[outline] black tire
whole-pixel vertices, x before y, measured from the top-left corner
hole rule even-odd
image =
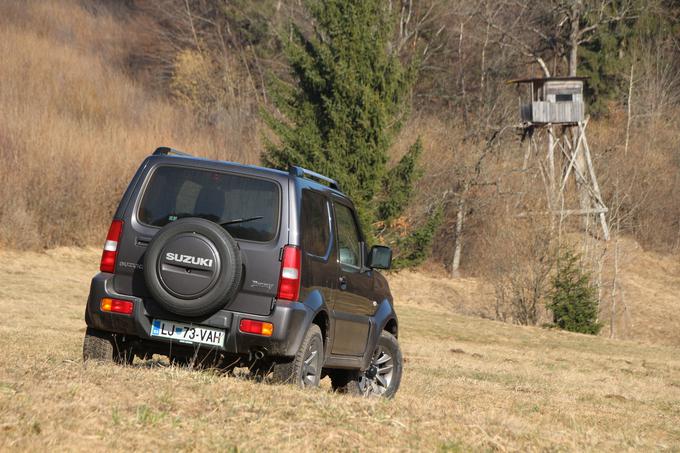
[[[272,377],[272,381],[276,383],[287,383],[296,385],[302,388],[309,388],[318,387],[320,382],[323,365],[324,355],[323,337],[320,328],[316,324],[312,324],[307,331],[303,340],[293,360],[286,363],[279,363],[275,364],[271,367]]]
[[[114,334],[100,331],[88,327],[85,334],[83,345],[83,362],[94,362],[105,363],[112,362],[120,364],[131,364],[134,358],[131,348],[125,346],[123,342]]]
[[[374,352],[370,366],[366,371],[352,370],[328,370],[333,390],[337,392],[366,397],[376,397],[393,398],[399,387],[402,375],[403,365],[403,359],[397,339],[390,332],[382,331]]]
[[[241,255],[238,245],[231,235],[218,224],[202,218],[184,218],[168,224],[159,231],[150,242],[144,257],[144,274],[146,286],[156,302],[169,311],[182,316],[195,317],[211,314],[222,308],[235,297],[240,285],[243,268]],[[162,276],[163,251],[173,242],[180,238],[186,238],[190,241],[196,241],[214,252],[214,261],[215,271],[210,270],[209,284],[194,295],[174,293]],[[166,280],[173,278],[170,273],[166,273]],[[193,269],[186,267],[187,276]],[[176,273],[177,276],[185,274]]]

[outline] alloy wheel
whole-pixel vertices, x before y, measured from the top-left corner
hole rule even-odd
[[[381,396],[387,391],[392,381],[394,373],[394,359],[391,353],[384,346],[379,345],[374,352],[372,361],[370,365],[360,378],[359,385],[362,394],[366,396]]]
[[[319,345],[317,341],[311,341],[304,357],[301,373],[302,387],[313,387],[318,385],[320,371],[321,369],[321,353]]]

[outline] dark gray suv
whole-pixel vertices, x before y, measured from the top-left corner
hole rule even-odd
[[[198,158],[164,147],[158,149],[142,163],[122,197],[107,236],[101,262],[101,272],[93,278],[85,314],[84,360],[131,362],[135,356],[167,355],[172,361],[197,366],[206,364],[227,370],[245,366],[257,377],[309,387],[318,386],[321,378],[328,374],[335,391],[392,397],[398,389],[402,372],[402,357],[397,340],[399,326],[387,280],[375,269],[389,269],[392,251],[383,246],[366,247],[353,204],[332,179],[295,166],[285,171]]]

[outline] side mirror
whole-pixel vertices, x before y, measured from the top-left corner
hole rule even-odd
[[[392,255],[392,251],[390,247],[376,245],[371,248],[368,259],[368,267],[376,269],[389,269],[391,266]]]

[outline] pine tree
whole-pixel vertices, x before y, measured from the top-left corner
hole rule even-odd
[[[552,291],[546,307],[553,311],[554,322],[559,328],[570,331],[596,335],[602,327],[597,321],[598,302],[596,295],[596,290],[591,283],[590,274],[579,266],[579,256],[568,249],[559,259],[557,271],[552,280]]]
[[[424,262],[428,257],[431,251],[431,246],[436,232],[441,223],[443,215],[443,210],[440,206],[436,206],[428,216],[426,221],[422,226],[411,231],[410,234],[402,238],[394,239],[390,241],[396,248],[393,266],[396,269],[406,268],[416,266]]]
[[[578,71],[578,75],[587,77],[585,91],[588,101],[590,112],[596,115],[605,114],[607,110],[607,103],[619,97],[625,88],[626,83],[625,78],[626,70],[630,65],[630,56],[628,50],[634,31],[634,21],[630,19],[611,23],[600,26],[589,41],[582,44],[580,51],[580,59]],[[616,14],[614,5],[610,5],[607,12],[612,15]],[[584,26],[592,25],[587,19]],[[589,19],[597,22],[597,17]]]
[[[382,221],[389,222],[401,214],[413,196],[414,182],[421,176],[422,172],[418,165],[418,160],[422,152],[422,143],[419,137],[416,142],[410,147],[408,151],[402,158],[398,164],[388,171],[383,183],[383,193],[387,195],[383,199],[379,205],[378,216]]]
[[[631,12],[626,19],[601,25],[589,40],[583,43],[579,51],[580,57],[578,75],[588,77],[585,93],[587,97],[590,113],[598,115],[607,113],[607,103],[621,99],[627,89],[630,66],[646,49],[640,48],[641,42],[661,42],[677,33],[677,8],[670,8],[662,15],[656,7],[650,7],[649,0],[616,0],[604,6],[606,15],[617,16],[627,4]],[[589,27],[600,20],[600,9],[594,9],[591,14],[585,17],[582,26]]]
[[[337,180],[342,188],[355,202],[363,229],[371,243],[374,238],[375,225],[397,217],[403,210],[411,197],[413,184],[418,175],[417,161],[421,148],[419,141],[392,170],[388,169],[388,151],[407,111],[410,92],[415,73],[414,67],[404,68],[396,55],[390,52],[390,40],[394,27],[394,19],[382,0],[311,0],[306,6],[313,19],[313,32],[306,33],[293,25],[290,41],[284,43],[284,51],[292,71],[293,85],[277,79],[272,85],[273,101],[279,112],[263,111],[264,119],[278,139],[267,143],[263,161],[267,165],[285,169],[290,165],[299,165],[327,175]]]

